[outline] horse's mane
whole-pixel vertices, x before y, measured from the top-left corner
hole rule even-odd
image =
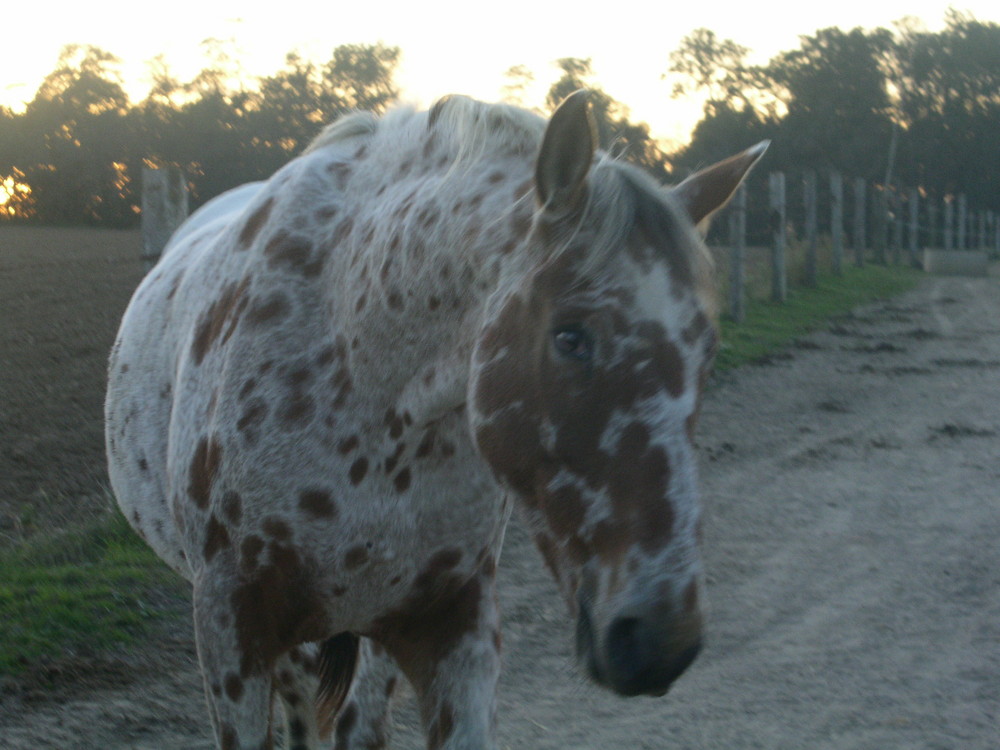
[[[464,96],[453,95],[439,99],[428,111],[418,111],[412,106],[395,106],[380,117],[366,111],[347,114],[326,127],[306,149],[306,153],[356,139],[377,140],[376,148],[401,152],[433,138],[450,155],[449,170],[465,170],[484,160],[505,156],[534,159],[545,130],[545,119],[532,112],[512,105],[484,103]],[[671,248],[670,262],[674,269],[688,276],[709,307],[714,306],[710,292],[713,263],[701,237],[668,192],[639,169],[599,152],[597,165],[593,172],[587,212],[601,216],[586,264],[598,266],[623,247],[635,230],[644,232],[657,246]]]

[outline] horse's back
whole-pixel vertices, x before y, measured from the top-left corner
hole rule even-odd
[[[183,245],[190,236],[213,225],[222,226],[231,222],[261,190],[265,183],[261,182],[252,182],[235,187],[217,196],[195,211],[176,231],[170,239],[164,251],[164,257],[169,256],[174,247]]]

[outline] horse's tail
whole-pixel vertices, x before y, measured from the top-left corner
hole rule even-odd
[[[316,699],[317,722],[320,728],[321,736],[326,736],[332,727],[333,721],[342,706],[352,683],[357,665],[360,645],[360,637],[352,633],[344,632],[328,639],[321,644],[319,656],[319,682]]]

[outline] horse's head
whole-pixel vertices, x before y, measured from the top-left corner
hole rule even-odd
[[[501,481],[521,498],[541,551],[577,617],[577,653],[595,680],[621,694],[662,694],[696,656],[702,641],[702,573],[698,549],[699,513],[692,434],[702,386],[716,348],[707,251],[694,227],[724,203],[765,148],[758,146],[699,173],[666,192],[634,169],[606,160],[594,166],[594,127],[583,92],[564,101],[547,126],[536,168],[537,215],[525,248],[526,264],[496,293],[476,347],[471,388],[471,416],[479,449]]]

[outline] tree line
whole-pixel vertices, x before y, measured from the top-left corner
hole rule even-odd
[[[656,141],[645,123],[634,123],[627,107],[601,88],[589,59],[565,58],[555,62],[559,75],[539,108],[544,114],[575,88],[590,88],[602,144],[620,157],[638,163],[663,180],[679,180],[694,170],[767,137],[773,141],[768,167],[788,171],[829,170],[883,184],[920,185],[932,198],[964,193],[971,205],[1000,211],[1000,26],[949,10],[943,30],[931,32],[906,19],[890,29],[824,29],[800,38],[799,48],[780,53],[764,65],[749,64],[750,49],[705,29],[694,30],[664,62],[673,97],[701,96],[707,101],[688,145],[671,150]],[[142,166],[178,165],[188,177],[195,206],[235,185],[265,178],[301,151],[326,123],[353,109],[384,110],[400,96],[395,77],[402,51],[380,43],[338,46],[324,63],[289,52],[282,67],[271,75],[248,79],[226,41],[206,40],[204,69],[190,81],[179,81],[161,57],[148,64],[151,88],[143,101],[130,102],[118,73],[119,61],[110,52],[91,46],[67,46],[22,113],[0,106],[0,220],[130,227],[138,221]],[[521,65],[507,70],[506,98],[519,104],[535,73]]]
[[[941,32],[926,31],[910,18],[898,22],[893,29],[824,29],[800,38],[800,48],[780,53],[764,65],[749,65],[750,49],[705,29],[695,30],[670,56],[670,75],[675,78],[674,97],[699,92],[707,95],[703,116],[692,133],[691,143],[672,156],[672,165],[690,168],[723,155],[738,143],[768,138],[774,142],[767,161],[770,170],[836,172],[864,179],[884,189],[897,185],[920,186],[932,200],[962,194],[979,209],[1000,210],[1000,26],[950,9]]]

